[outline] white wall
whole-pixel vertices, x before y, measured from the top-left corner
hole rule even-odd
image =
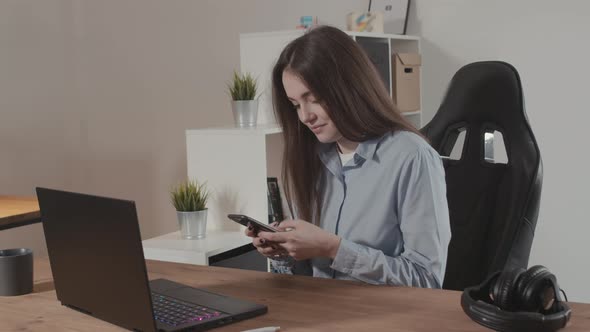
[[[244,32],[260,32],[295,28],[301,15],[318,15],[321,22],[343,27],[347,12],[365,9],[365,0],[200,0],[196,1],[182,0],[165,1],[153,0],[1,0],[0,9],[0,194],[33,195],[35,186],[47,186],[136,200],[143,239],[176,230],[176,216],[168,198],[168,189],[186,176],[185,129],[229,124],[233,121],[225,85],[234,69],[239,69],[239,33]],[[0,248],[23,246],[32,248],[42,256],[46,251],[40,224],[0,232]]]
[[[71,65],[74,57],[71,35],[71,21],[67,18],[68,10],[66,1],[39,1],[34,3],[30,1],[9,0],[0,2],[0,194],[33,195],[35,185],[58,187],[68,187],[77,172],[80,128],[79,121],[81,115],[72,108],[73,69]],[[41,224],[0,231],[0,248],[27,246],[43,255],[45,247]]]
[[[565,289],[570,300],[590,302],[590,288],[587,284],[590,267],[588,251],[588,237],[590,226],[588,214],[590,179],[587,172],[590,167],[590,157],[583,137],[590,119],[590,114],[587,110],[588,82],[590,75],[590,46],[586,41],[590,26],[587,14],[590,10],[590,2],[579,0],[562,1],[542,0],[501,1],[478,0],[416,0],[413,15],[408,27],[408,33],[422,36],[423,65],[425,122],[430,120],[438,107],[449,80],[460,67],[470,62],[482,60],[503,60],[515,65],[521,76],[529,119],[541,150],[544,169],[542,200],[531,256],[530,264],[543,264],[557,275],[561,287]]]

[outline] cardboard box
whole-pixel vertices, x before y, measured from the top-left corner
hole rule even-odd
[[[392,98],[401,112],[412,112],[420,110],[420,77],[421,55],[417,53],[396,53],[392,55]]]

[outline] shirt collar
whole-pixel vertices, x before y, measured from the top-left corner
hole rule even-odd
[[[376,153],[379,143],[388,135],[391,133],[387,133],[379,137],[375,138],[364,141],[360,143],[355,152],[354,153],[365,160],[372,160]],[[317,148],[318,154],[321,160],[327,165],[330,163],[330,160],[338,158],[336,147],[336,143],[319,143]]]
[[[342,167],[335,145],[337,143],[319,143],[317,146],[317,151],[320,159],[327,169],[335,176],[342,181]]]
[[[360,143],[356,150],[356,154],[366,160],[372,160],[374,157],[379,144],[384,138],[385,136],[389,134],[388,132],[380,137],[375,138],[364,141]]]

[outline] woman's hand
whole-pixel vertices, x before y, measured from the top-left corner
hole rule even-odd
[[[302,260],[317,257],[324,257],[335,258],[337,252],[340,244],[340,237],[334,234],[328,232],[308,222],[301,220],[288,220],[279,224],[278,228],[282,231],[276,233],[268,232],[259,232],[258,237],[264,243],[269,243],[273,245],[278,245],[277,249],[282,249],[292,257],[297,260]]]
[[[245,231],[246,235],[253,238],[252,243],[257,249],[259,253],[269,258],[274,258],[287,256],[287,252],[276,243],[262,239],[258,235],[254,228],[250,224]],[[279,224],[275,222],[271,226],[275,227]]]

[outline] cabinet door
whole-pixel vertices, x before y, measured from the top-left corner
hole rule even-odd
[[[258,271],[268,272],[268,265],[267,258],[260,254],[253,245],[250,244],[221,254],[213,256],[209,258],[209,265],[212,266],[234,268]]]

